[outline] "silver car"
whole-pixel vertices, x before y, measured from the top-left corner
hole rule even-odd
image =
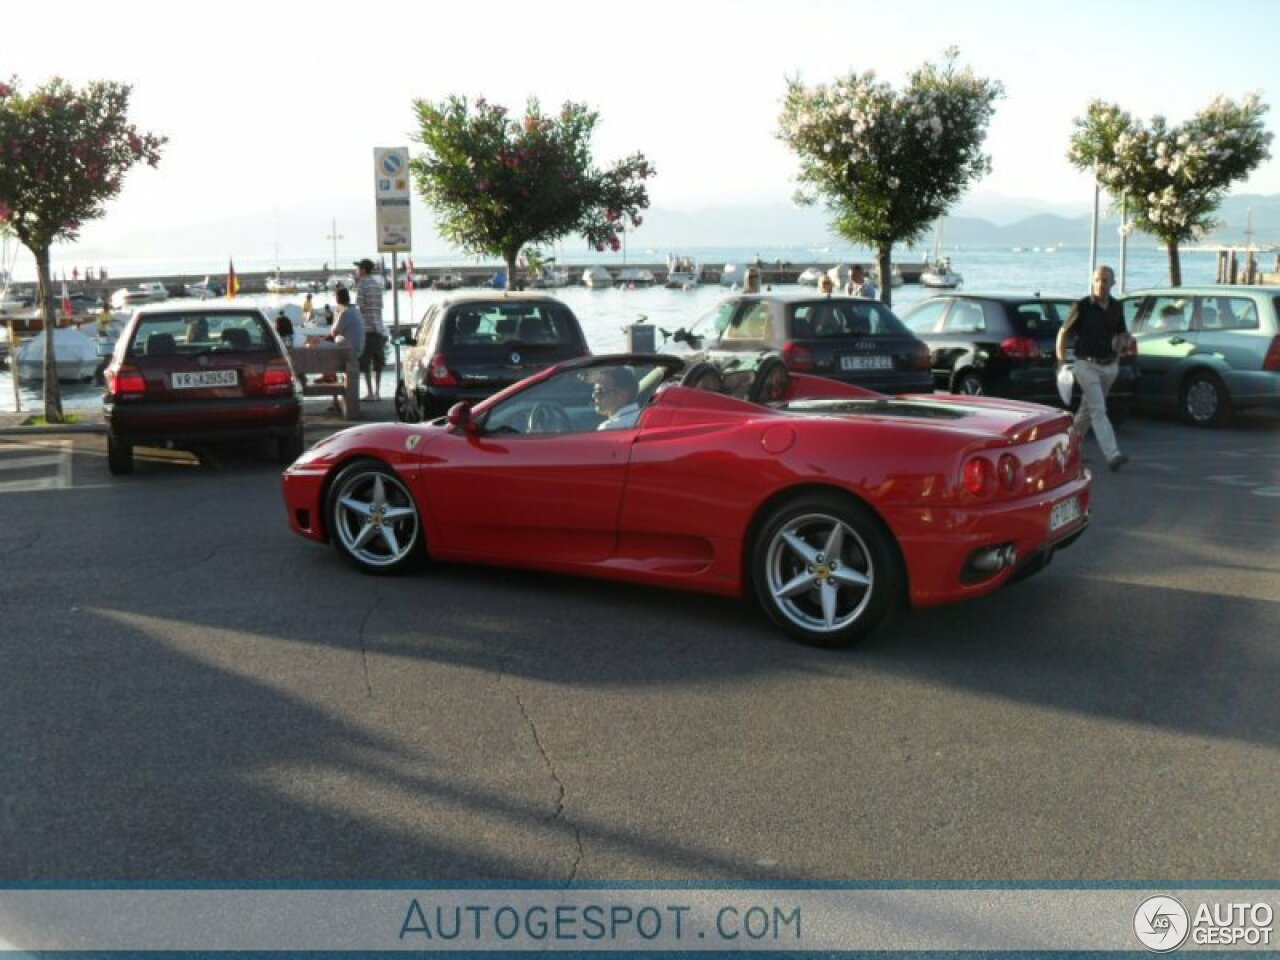
[[[1137,405],[1153,409],[1176,410],[1187,421],[1198,426],[1219,426],[1228,421],[1234,412],[1249,408],[1280,408],[1280,288],[1260,286],[1201,286],[1160,288],[1129,292],[1123,299],[1127,326],[1138,342],[1139,379]]]

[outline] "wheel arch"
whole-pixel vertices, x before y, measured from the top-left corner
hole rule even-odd
[[[910,571],[900,545],[890,526],[875,505],[866,498],[845,487],[827,483],[805,482],[776,491],[758,505],[746,527],[740,547],[739,575],[744,597],[755,600],[754,580],[751,574],[751,565],[755,542],[765,524],[774,511],[786,503],[812,495],[829,495],[845,500],[866,510],[886,536],[896,556],[903,581],[902,597],[897,598],[899,603],[910,596]]]
[[[399,476],[412,496],[419,509],[422,544],[428,559],[432,559],[430,550],[431,514],[424,500],[418,495],[416,483],[396,463],[370,450],[352,450],[333,463],[327,471],[319,492],[319,520],[324,543],[331,544],[333,539],[332,532],[329,528],[325,506],[328,502],[330,492],[338,476],[351,464],[363,460],[378,464],[391,470]]]

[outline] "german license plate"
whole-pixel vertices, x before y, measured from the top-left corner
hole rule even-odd
[[[1071,523],[1081,516],[1081,510],[1078,496],[1073,496],[1054,505],[1051,510],[1049,521],[1049,531],[1055,531]]]
[[[841,369],[846,371],[865,370],[893,370],[893,357],[882,355],[871,355],[869,356],[841,356]]]
[[[186,389],[231,386],[238,385],[238,372],[234,370],[211,370],[192,372],[175,372],[171,374],[172,389]]]

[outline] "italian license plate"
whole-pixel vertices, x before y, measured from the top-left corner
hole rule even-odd
[[[893,362],[892,357],[883,355],[870,355],[868,356],[841,356],[841,369],[846,371],[863,370],[893,370]]]
[[[232,386],[238,385],[238,372],[234,370],[210,370],[208,371],[182,372],[175,372],[171,374],[172,389],[187,389]]]
[[[1051,510],[1049,521],[1049,531],[1055,531],[1071,523],[1081,516],[1081,510],[1078,496],[1073,496],[1054,505]]]

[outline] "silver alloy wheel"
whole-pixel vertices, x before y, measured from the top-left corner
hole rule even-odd
[[[962,395],[972,395],[977,396],[984,395],[984,391],[981,379],[977,376],[971,373],[966,373],[961,377],[957,383],[955,393]]]
[[[1213,420],[1218,415],[1221,402],[1221,392],[1215,382],[1207,376],[1200,376],[1187,386],[1185,408],[1188,415],[1195,423],[1206,423]]]
[[[376,568],[387,568],[403,563],[416,548],[419,537],[419,516],[410,494],[398,478],[380,469],[368,468],[343,477],[333,495],[332,520],[333,532],[344,550],[361,565]]]
[[[857,532],[838,517],[825,513],[807,513],[792,518],[776,531],[768,546],[765,571],[766,587],[775,608],[789,621],[804,630],[819,633],[832,633],[847,628],[862,616],[872,599],[876,572],[867,544]]]

